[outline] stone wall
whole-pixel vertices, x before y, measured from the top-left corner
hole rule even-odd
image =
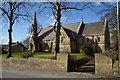
[[[95,74],[98,75],[105,76],[111,78],[109,77],[113,77],[113,73],[112,66],[113,62],[112,64],[112,59],[106,56],[99,54],[95,54]]]
[[[11,67],[22,69],[29,69],[33,70],[31,69],[36,70],[48,70],[59,71],[63,71],[67,72],[68,70],[68,54],[66,53],[62,54],[61,52],[60,55],[59,53],[57,57],[58,59],[57,60],[47,59],[38,58],[34,58],[30,57],[29,59],[17,58],[12,58],[8,59],[4,58],[2,60],[2,66]]]
[[[119,75],[118,70],[119,72],[118,66],[119,68],[118,64],[118,61],[115,60],[114,62],[111,58],[104,55],[98,53],[98,55],[96,52],[95,57],[95,74],[98,75],[99,75],[111,78],[112,77],[118,77]]]

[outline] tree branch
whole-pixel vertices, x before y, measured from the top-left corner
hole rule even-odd
[[[15,10],[24,2],[22,2],[18,3],[14,8],[13,6],[13,12],[15,12]]]
[[[80,9],[75,7],[64,7],[66,8],[61,8],[61,10],[63,10],[74,9],[78,10],[82,10],[84,9]]]
[[[66,10],[70,9],[81,10],[88,8],[89,7],[88,5],[92,3],[89,3],[83,6],[81,7],[83,8],[71,7],[64,7],[60,9],[62,10]],[[88,7],[87,7],[87,6],[88,6]]]
[[[55,8],[56,5],[54,3],[48,0],[48,3],[52,4]]]
[[[44,7],[38,12],[42,12],[44,9],[48,8],[52,9],[52,7]]]
[[[117,8],[115,6],[106,4],[105,2],[102,2],[100,3],[110,8]]]
[[[10,19],[10,17],[6,10],[1,7],[0,6],[0,10],[4,11],[2,12],[5,13],[8,18]]]

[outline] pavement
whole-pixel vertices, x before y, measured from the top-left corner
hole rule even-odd
[[[2,78],[103,78],[105,77],[98,76],[90,73],[78,72],[61,72],[47,71],[43,70],[35,71],[29,70],[25,70],[14,68],[7,67],[3,67],[2,70]]]

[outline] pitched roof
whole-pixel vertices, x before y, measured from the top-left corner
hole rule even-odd
[[[105,29],[104,25],[104,21],[100,21],[98,22],[90,23],[86,23],[83,30],[82,35],[99,35],[104,34],[104,27]]]
[[[80,26],[80,24],[81,22],[74,23],[62,25],[63,28],[71,40],[74,40],[77,35],[78,35],[78,29],[79,31],[80,27],[83,27],[82,35],[100,35],[104,33],[104,21],[101,21],[92,23],[87,23],[85,24]],[[53,29],[53,27],[46,27],[48,28],[43,28],[38,34],[38,40],[50,40],[54,39],[55,35]]]
[[[12,42],[12,47],[15,46],[20,45],[25,48],[26,48],[22,43],[18,43],[18,44],[14,42]],[[8,45],[6,44],[2,44],[1,46],[3,47],[1,48],[8,49]]]
[[[54,38],[54,34],[53,27],[46,27],[48,28],[43,28],[40,32],[39,34],[38,32],[38,40],[52,40]]]

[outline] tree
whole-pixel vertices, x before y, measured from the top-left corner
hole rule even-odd
[[[105,13],[104,16],[101,17],[101,20],[105,19],[106,18],[107,18],[109,26],[109,28],[111,35],[111,39],[114,44],[115,51],[116,50],[118,50],[118,38],[117,25],[117,13],[116,15],[117,11],[117,6],[116,5],[112,5],[111,3],[111,5],[106,3],[101,3],[107,7],[107,8],[100,11],[103,13]],[[119,9],[120,11],[120,6]],[[120,5],[120,2],[119,3]],[[119,12],[119,14],[120,14],[120,13]],[[120,20],[120,17],[119,18]]]
[[[2,11],[2,17],[4,17],[8,20],[9,24],[9,30],[8,28],[9,37],[8,50],[8,54],[7,58],[13,57],[12,56],[11,50],[12,38],[12,32],[13,30],[12,29],[15,22],[21,18],[24,20],[25,19],[29,19],[29,13],[25,12],[27,11],[27,6],[29,5],[26,5],[27,3],[21,1],[20,3],[19,1],[17,2],[7,1],[9,2],[2,2],[2,6],[0,6],[0,10]]]
[[[43,7],[39,6],[42,8],[41,11],[46,8],[47,8],[51,9],[52,13],[54,16],[55,20],[56,20],[54,25],[55,39],[55,45],[54,56],[56,59],[57,53],[59,53],[59,49],[60,35],[61,21],[62,12],[65,11],[73,9],[76,10],[83,10],[87,8],[88,8],[90,3],[84,3],[83,7],[82,5],[81,7],[79,4],[71,2],[66,2],[63,0],[57,0],[54,2],[52,2],[48,0],[48,2],[43,3],[43,5],[46,4],[48,5]]]

